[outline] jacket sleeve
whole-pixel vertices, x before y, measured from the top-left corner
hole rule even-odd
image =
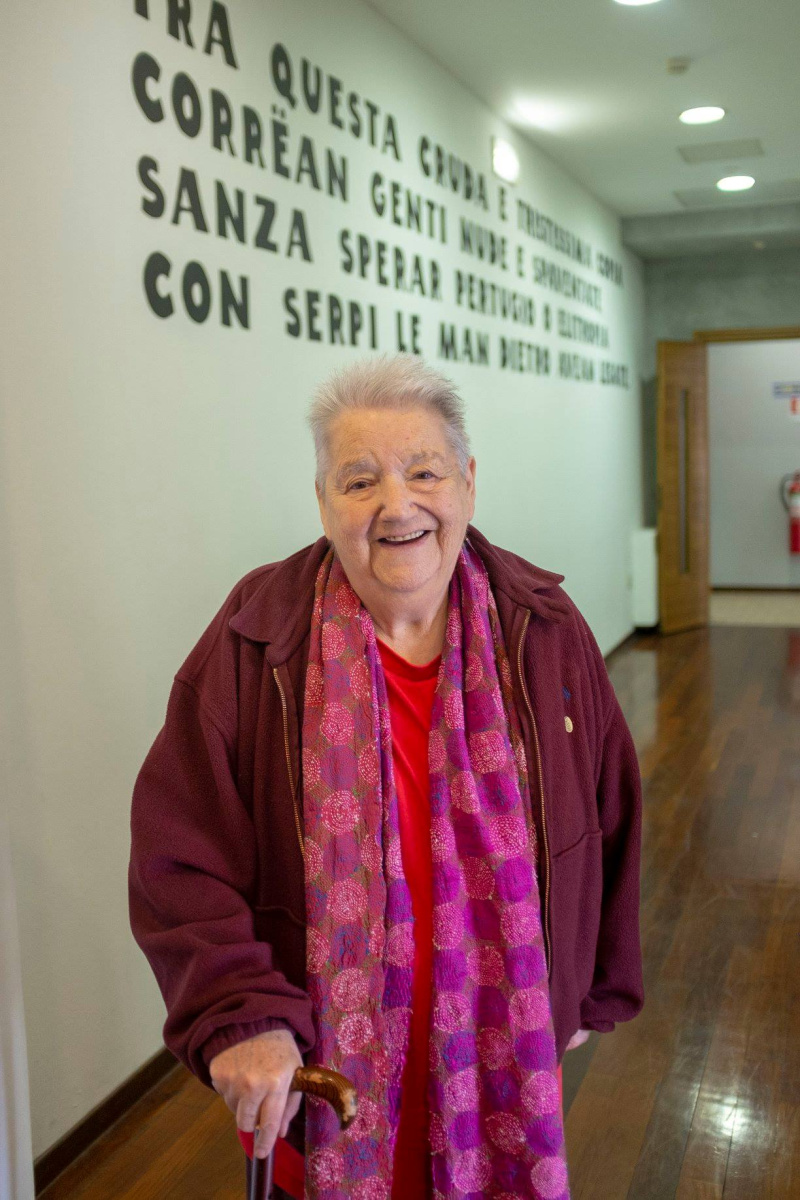
[[[581,1028],[610,1033],[616,1023],[634,1018],[643,1007],[644,997],[639,919],[642,803],[640,774],[633,739],[607,674],[604,661],[595,645],[599,683],[605,707],[605,721],[597,789],[599,823],[602,831],[602,859],[603,881],[600,923],[592,985],[581,1006]]]
[[[310,998],[275,969],[270,945],[256,939],[252,906],[257,866],[253,821],[236,787],[228,742],[217,717],[208,710],[190,682],[176,677],[171,689],[165,721],[137,777],[132,802],[129,895],[131,928],[157,979],[168,1011],[163,1035],[167,1047],[207,1085],[210,1060],[224,1048],[268,1030],[285,1027],[293,1032],[303,1053],[315,1043]]]

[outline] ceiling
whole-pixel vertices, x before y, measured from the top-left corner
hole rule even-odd
[[[741,214],[721,240],[741,245],[763,240],[766,246],[800,244],[800,77],[797,62],[800,43],[800,0],[667,0],[641,7],[622,6],[610,0],[369,0],[372,5],[484,101],[622,217],[636,218],[639,252],[648,255],[647,217],[659,217],[659,256],[665,253],[663,214],[684,214],[671,223],[683,231],[675,243],[675,253],[692,253],[694,216],[702,214],[702,245],[708,246],[707,217],[716,209],[728,216],[732,208]],[[741,216],[743,210],[763,212],[773,205],[795,215],[796,227],[780,229],[780,240]],[[689,127],[678,122],[678,113],[688,107],[712,104],[726,108],[726,118],[709,126]],[[756,187],[735,197],[722,195],[713,185],[726,174],[752,174]],[[669,74],[666,61],[677,57],[691,60],[684,74]],[[708,145],[711,161],[686,161],[704,155]],[[739,142],[728,151],[718,143]]]

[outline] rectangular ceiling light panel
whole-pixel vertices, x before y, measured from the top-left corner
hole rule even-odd
[[[728,160],[732,161],[752,157],[763,156],[764,152],[763,146],[759,139],[752,138],[700,144],[678,147],[678,152],[686,162],[692,164]]]

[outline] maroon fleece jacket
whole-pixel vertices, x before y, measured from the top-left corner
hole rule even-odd
[[[132,931],[156,975],[168,1011],[163,1035],[168,1048],[207,1085],[209,1061],[224,1048],[268,1029],[288,1027],[305,1053],[315,1042],[312,1006],[305,989],[305,913],[302,835],[301,728],[314,580],[329,543],[323,538],[287,559],[252,570],[235,588],[174,677],[164,723],[139,773],[133,793],[129,894]],[[491,544],[472,526],[467,536],[487,567],[509,653],[531,780],[531,801],[538,842],[538,872],[558,1061],[578,1028],[606,1031],[639,1013],[643,1000],[639,923],[641,801],[639,772],[632,740],[589,626],[559,585],[563,579]]]

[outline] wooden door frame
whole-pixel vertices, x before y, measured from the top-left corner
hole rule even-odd
[[[756,327],[703,330],[696,330],[693,335],[693,341],[709,344],[716,343],[728,343],[753,341],[790,340],[800,340],[800,326],[783,326],[781,327]],[[710,502],[706,510],[707,529],[706,534],[710,553]],[[710,438],[707,443],[707,453],[709,460],[706,464],[707,477],[710,482]],[[709,595],[712,589],[709,580]],[[676,340],[674,339],[658,339],[662,340]],[[707,394],[707,404],[710,398]]]
[[[708,406],[707,401],[707,351],[704,344],[688,339],[659,339],[657,350],[657,401],[658,563],[659,627],[662,634],[671,634],[705,626],[708,622],[709,570]],[[679,530],[681,523],[667,517],[667,509],[672,512],[681,475],[686,479],[684,516],[687,554],[691,542],[691,570],[675,569],[676,556],[680,553],[681,538]],[[685,396],[679,407],[684,413],[684,455],[677,467],[675,460],[682,422],[668,396],[677,390]],[[693,397],[690,416],[686,406],[689,395]],[[699,489],[704,495],[704,504],[698,505]]]
[[[787,339],[800,339],[800,326],[789,326],[787,327],[757,328],[741,328],[695,331],[693,335],[694,340],[709,343],[717,342],[758,341],[763,341]]]

